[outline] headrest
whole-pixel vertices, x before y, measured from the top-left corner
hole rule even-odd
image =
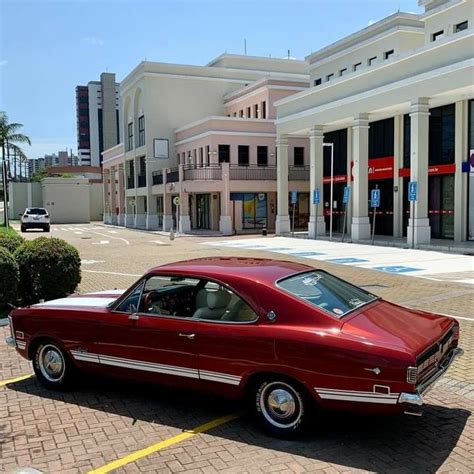
[[[217,291],[212,291],[208,293],[207,298],[207,304],[208,308],[212,309],[225,308],[229,303],[231,299],[231,296],[229,292],[225,290],[219,290]]]

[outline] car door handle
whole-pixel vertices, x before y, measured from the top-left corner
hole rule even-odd
[[[133,313],[128,316],[129,321],[130,320],[139,320],[139,315],[137,313]]]
[[[193,339],[195,338],[195,334],[189,334],[179,333],[179,337],[185,337],[192,340]]]

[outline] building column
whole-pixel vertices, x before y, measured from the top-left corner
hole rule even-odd
[[[135,203],[134,205],[135,198],[131,197],[126,197],[126,205],[125,226],[128,227],[132,227],[132,229],[135,225]]]
[[[179,225],[179,231],[182,233],[188,233],[191,229],[191,224],[189,212],[189,198],[188,194],[185,189],[184,184],[184,165],[180,164],[178,169],[179,171],[180,206]]]
[[[429,152],[429,98],[419,98],[411,103],[411,131],[410,180],[417,182],[417,201],[411,204],[412,213],[411,211],[407,233],[407,241],[409,245],[414,247],[420,244],[430,244],[431,232],[428,216],[428,174]]]
[[[220,195],[221,197],[221,213],[219,223],[219,228],[220,232],[224,235],[232,235],[232,218],[230,212],[230,163],[222,163],[222,191]]]
[[[118,202],[119,210],[118,221],[118,225],[125,226],[125,187],[124,164],[119,164],[118,169]]]
[[[347,127],[347,165],[346,169],[347,179],[346,184],[349,188],[349,200],[347,204],[346,227],[346,232],[349,237],[351,234],[351,225],[353,212],[352,211],[353,206],[352,185],[352,167],[353,155],[352,151],[353,147],[352,138],[352,127]]]
[[[110,223],[116,226],[117,222],[117,214],[116,209],[117,205],[116,192],[116,172],[114,168],[110,168],[110,188],[109,186],[110,191]]]
[[[323,170],[324,152],[323,142],[324,138],[322,126],[316,126],[310,129],[310,217],[308,227],[308,236],[313,239],[320,235],[325,235],[326,232],[324,214]],[[320,201],[319,205],[313,204],[313,193],[319,188]]]
[[[288,149],[289,145],[287,135],[279,134],[276,141],[277,149],[277,213],[275,229],[276,235],[280,235],[289,234],[291,230],[290,221],[288,210]]]
[[[110,209],[109,186],[109,180],[110,174],[109,169],[103,169],[103,173],[102,177],[103,183],[103,223],[108,224],[110,220]]]
[[[173,226],[173,221],[171,201],[171,195],[167,191],[167,169],[162,169],[163,175],[163,225],[162,230],[166,232],[171,230]]]
[[[158,226],[157,203],[156,196],[152,194],[153,178],[152,171],[153,173],[153,166],[156,162],[156,159],[152,158],[146,158],[146,178],[147,200],[146,227],[149,230],[157,230]]]
[[[135,206],[136,210],[135,219],[135,227],[138,228],[145,228],[146,226],[146,222],[145,201],[145,197],[143,196],[137,196],[135,199]],[[148,206],[148,201],[147,204]]]
[[[456,102],[455,107],[455,171],[454,218],[454,241],[459,242],[466,241],[467,237],[467,227],[468,179],[469,173],[462,173],[463,162],[469,161],[468,140],[468,100]]]
[[[356,116],[352,127],[353,141],[353,171],[354,177],[352,198],[353,196],[353,213],[351,231],[352,241],[356,242],[362,240],[370,239],[370,223],[368,215],[368,147],[369,129],[368,114],[364,113]]]
[[[394,117],[394,153],[393,176],[393,236],[398,238],[403,236],[403,178],[399,176],[399,169],[403,167],[403,156],[404,130],[403,125],[404,119],[404,115],[398,115]]]

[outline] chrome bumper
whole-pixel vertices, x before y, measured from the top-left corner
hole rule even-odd
[[[15,348],[17,348],[17,346],[15,338],[11,336],[7,336],[9,337],[6,337],[5,341],[8,346]]]
[[[442,377],[457,357],[462,356],[464,352],[461,348],[454,348],[440,364],[438,370],[421,383],[416,386],[416,393],[401,392],[397,403],[404,403],[409,405],[405,413],[406,414],[421,416],[421,411],[420,407],[424,404],[422,394],[426,393],[440,377]]]

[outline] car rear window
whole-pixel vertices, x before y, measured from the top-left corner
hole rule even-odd
[[[26,214],[33,215],[46,215],[47,213],[48,212],[44,209],[38,208],[31,208],[33,209],[28,209],[26,210]]]
[[[329,313],[334,317],[338,319],[344,316],[350,312],[377,299],[377,296],[367,292],[351,284],[322,271],[318,270],[296,274],[278,281],[276,285],[291,294]]]

